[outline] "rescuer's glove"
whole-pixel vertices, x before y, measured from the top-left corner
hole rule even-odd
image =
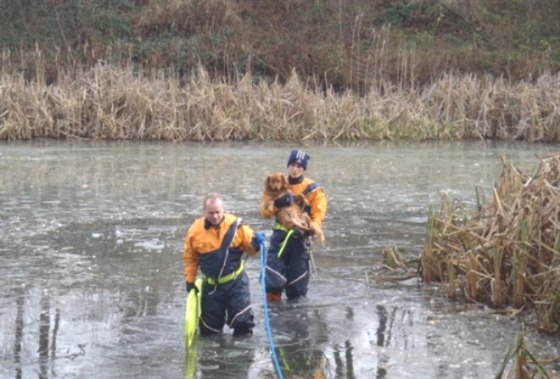
[[[195,283],[186,282],[186,290],[188,294],[191,290],[195,290],[197,294],[198,293],[198,289]]]
[[[289,194],[286,194],[274,200],[274,206],[277,208],[281,208],[290,206],[294,203],[294,199],[293,195]]]
[[[256,232],[252,240],[252,245],[257,249],[259,249],[261,245],[263,245],[266,241],[266,236],[264,232],[263,231],[260,231]]]

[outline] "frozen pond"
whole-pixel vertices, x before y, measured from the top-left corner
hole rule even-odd
[[[291,144],[208,144],[53,142],[0,143],[0,378],[183,378],[193,374],[200,378],[275,378],[275,373],[264,323],[258,258],[247,262],[257,326],[253,338],[235,341],[226,327],[226,335],[198,341],[196,368],[189,369],[185,357],[183,323],[185,296],[181,258],[184,233],[189,224],[200,215],[202,198],[209,190],[226,194],[226,207],[259,230],[270,232],[271,222],[260,217],[258,209],[264,177],[271,171],[285,171]],[[325,227],[327,245],[314,247],[315,270],[307,300],[271,305],[271,323],[285,378],[311,378],[320,370],[326,378],[493,378],[523,325],[518,319],[507,317],[479,305],[448,302],[441,288],[412,279],[393,284],[374,285],[365,281],[365,273],[380,264],[382,248],[392,245],[421,254],[429,208],[439,205],[443,194],[474,206],[477,192],[488,193],[501,171],[500,154],[504,153],[521,167],[535,168],[538,155],[558,150],[558,145],[502,144],[479,142],[452,143],[387,143],[307,146],[311,158],[308,175],[325,186],[330,208]],[[541,357],[559,357],[558,339],[537,334],[526,325],[529,349]]]

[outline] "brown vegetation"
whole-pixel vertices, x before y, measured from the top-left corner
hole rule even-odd
[[[364,96],[348,91],[338,95],[333,89],[310,89],[294,72],[286,83],[258,81],[250,74],[241,75],[235,82],[211,78],[203,68],[186,78],[164,71],[135,72],[130,65],[123,68],[101,64],[86,70],[58,71],[56,84],[47,85],[38,56],[36,80],[28,81],[23,74],[5,72],[0,75],[0,140],[19,140],[39,137],[58,138],[89,138],[99,140],[124,140],[211,141],[238,140],[319,140],[326,141],[370,139],[503,139],[539,142],[560,142],[560,75],[545,74],[535,81],[510,82],[502,78],[447,74],[430,84],[417,89],[381,82]]]
[[[532,173],[524,173],[504,158],[503,172],[493,191],[491,200],[475,212],[470,212],[457,202],[444,202],[439,210],[434,212],[429,223],[428,239],[421,258],[422,276],[425,281],[440,281],[448,283],[448,296],[454,300],[460,293],[467,301],[484,303],[497,308],[512,308],[516,312],[531,309],[535,312],[538,330],[549,333],[560,333],[560,153],[542,158],[538,169]]]
[[[526,339],[523,335],[518,335],[506,355],[498,373],[493,377],[496,379],[554,379],[559,377],[545,370],[547,366],[560,362],[560,357],[541,360],[537,360],[535,356],[530,352]]]

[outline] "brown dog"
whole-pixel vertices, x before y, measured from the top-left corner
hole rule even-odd
[[[308,232],[323,243],[325,239],[322,229],[311,221],[310,217],[307,213],[302,211],[303,208],[309,205],[306,199],[303,195],[294,195],[294,203],[287,207],[283,207],[279,209],[276,215],[277,221],[282,225],[289,229],[297,229],[303,231]],[[289,193],[287,176],[283,173],[277,172],[266,177],[264,185],[264,188],[263,207],[270,209],[274,208],[274,200],[283,196]]]

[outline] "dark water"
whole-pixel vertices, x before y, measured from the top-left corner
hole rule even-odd
[[[185,357],[183,323],[185,299],[181,254],[185,229],[200,212],[203,195],[209,190],[226,193],[228,210],[241,216],[258,230],[269,230],[270,223],[257,214],[262,182],[269,171],[283,171],[291,146],[231,144],[201,145],[44,142],[0,144],[0,378],[188,378],[274,378],[275,374],[263,314],[258,258],[248,261],[257,326],[252,339],[232,340],[230,330],[223,336],[198,341],[194,368]],[[518,333],[525,329],[530,349],[541,357],[559,357],[558,339],[536,334],[531,326],[480,306],[449,302],[437,285],[425,285],[414,278],[394,284],[366,281],[366,273],[380,264],[382,248],[393,245],[410,252],[420,254],[430,207],[437,206],[444,195],[475,205],[477,187],[480,194],[488,194],[501,170],[500,154],[504,153],[521,167],[534,168],[538,162],[537,155],[560,150],[557,145],[465,143],[390,143],[308,147],[311,158],[309,175],[325,185],[331,206],[325,228],[328,243],[314,248],[315,269],[308,300],[273,305],[270,310],[276,349],[285,378],[311,378],[319,370],[328,378],[493,378]]]

